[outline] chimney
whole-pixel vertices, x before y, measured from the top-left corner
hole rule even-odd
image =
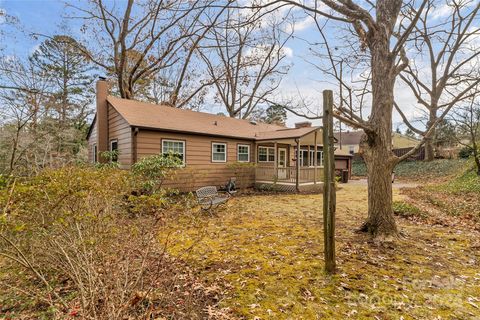
[[[108,106],[107,102],[108,88],[108,83],[105,78],[100,77],[96,84],[96,110],[97,132],[97,154],[99,155],[97,161],[102,162],[107,161],[100,156],[102,152],[108,151]]]
[[[312,125],[312,123],[308,121],[303,121],[305,122],[301,122],[295,123],[295,128],[300,128],[311,127]]]

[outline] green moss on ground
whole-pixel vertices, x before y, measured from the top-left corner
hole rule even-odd
[[[467,160],[461,159],[440,159],[429,162],[421,161],[404,161],[398,164],[395,168],[395,176],[400,179],[421,180],[447,177],[455,174],[462,170],[467,162]],[[367,176],[366,167],[364,161],[354,161],[352,165],[352,174],[355,176]]]
[[[337,254],[338,272],[332,277],[325,275],[323,269],[322,195],[259,195],[233,198],[216,217],[185,218],[163,230],[160,234],[170,234],[170,253],[186,261],[201,275],[212,281],[224,281],[226,290],[222,306],[231,308],[238,317],[248,319],[312,319],[322,318],[337,319],[353,318],[406,319],[421,318],[426,319],[471,318],[480,313],[480,276],[477,234],[445,227],[420,224],[400,219],[400,227],[407,237],[386,245],[373,244],[368,236],[355,234],[353,230],[359,226],[365,217],[367,196],[366,186],[346,184],[337,194]],[[404,196],[395,194],[396,201],[409,202]]]

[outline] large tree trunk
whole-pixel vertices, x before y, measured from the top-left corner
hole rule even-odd
[[[392,186],[391,175],[397,160],[392,151],[392,114],[394,98],[394,85],[396,76],[395,59],[389,52],[389,35],[379,30],[370,45],[372,73],[372,108],[370,118],[368,122],[372,129],[365,132],[361,142],[362,152],[366,163],[368,176],[368,218],[360,230],[367,231],[377,238],[395,237],[398,233],[392,209]]]

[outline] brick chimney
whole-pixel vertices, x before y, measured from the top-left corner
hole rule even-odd
[[[107,102],[108,88],[108,83],[105,78],[100,77],[96,84],[96,110],[97,132],[97,146],[98,162],[105,162],[105,160],[100,156],[102,152],[108,151],[108,106]]]
[[[295,128],[299,128],[312,127],[312,123],[308,121],[303,121],[305,122],[301,122],[295,123]]]

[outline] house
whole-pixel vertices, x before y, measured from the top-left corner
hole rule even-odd
[[[309,122],[299,123],[293,128],[239,119],[125,99],[109,96],[107,82],[100,79],[97,83],[96,115],[88,133],[89,159],[92,162],[100,161],[100,154],[105,151],[117,150],[119,167],[126,169],[141,158],[156,154],[173,152],[181,158],[183,166],[164,186],[177,188],[183,191],[192,190],[205,185],[221,185],[226,183],[230,177],[237,177],[237,185],[244,187],[256,186],[261,187],[275,186],[282,189],[299,191],[309,189],[321,188],[323,176],[323,157],[321,128],[312,126]]]
[[[345,132],[336,132],[334,137],[338,140],[337,147],[343,153],[347,153],[353,155],[359,153],[359,146],[361,138],[364,133],[363,131],[349,131]],[[392,132],[392,146],[393,150],[408,150],[416,146],[420,141],[417,139],[395,132]]]

